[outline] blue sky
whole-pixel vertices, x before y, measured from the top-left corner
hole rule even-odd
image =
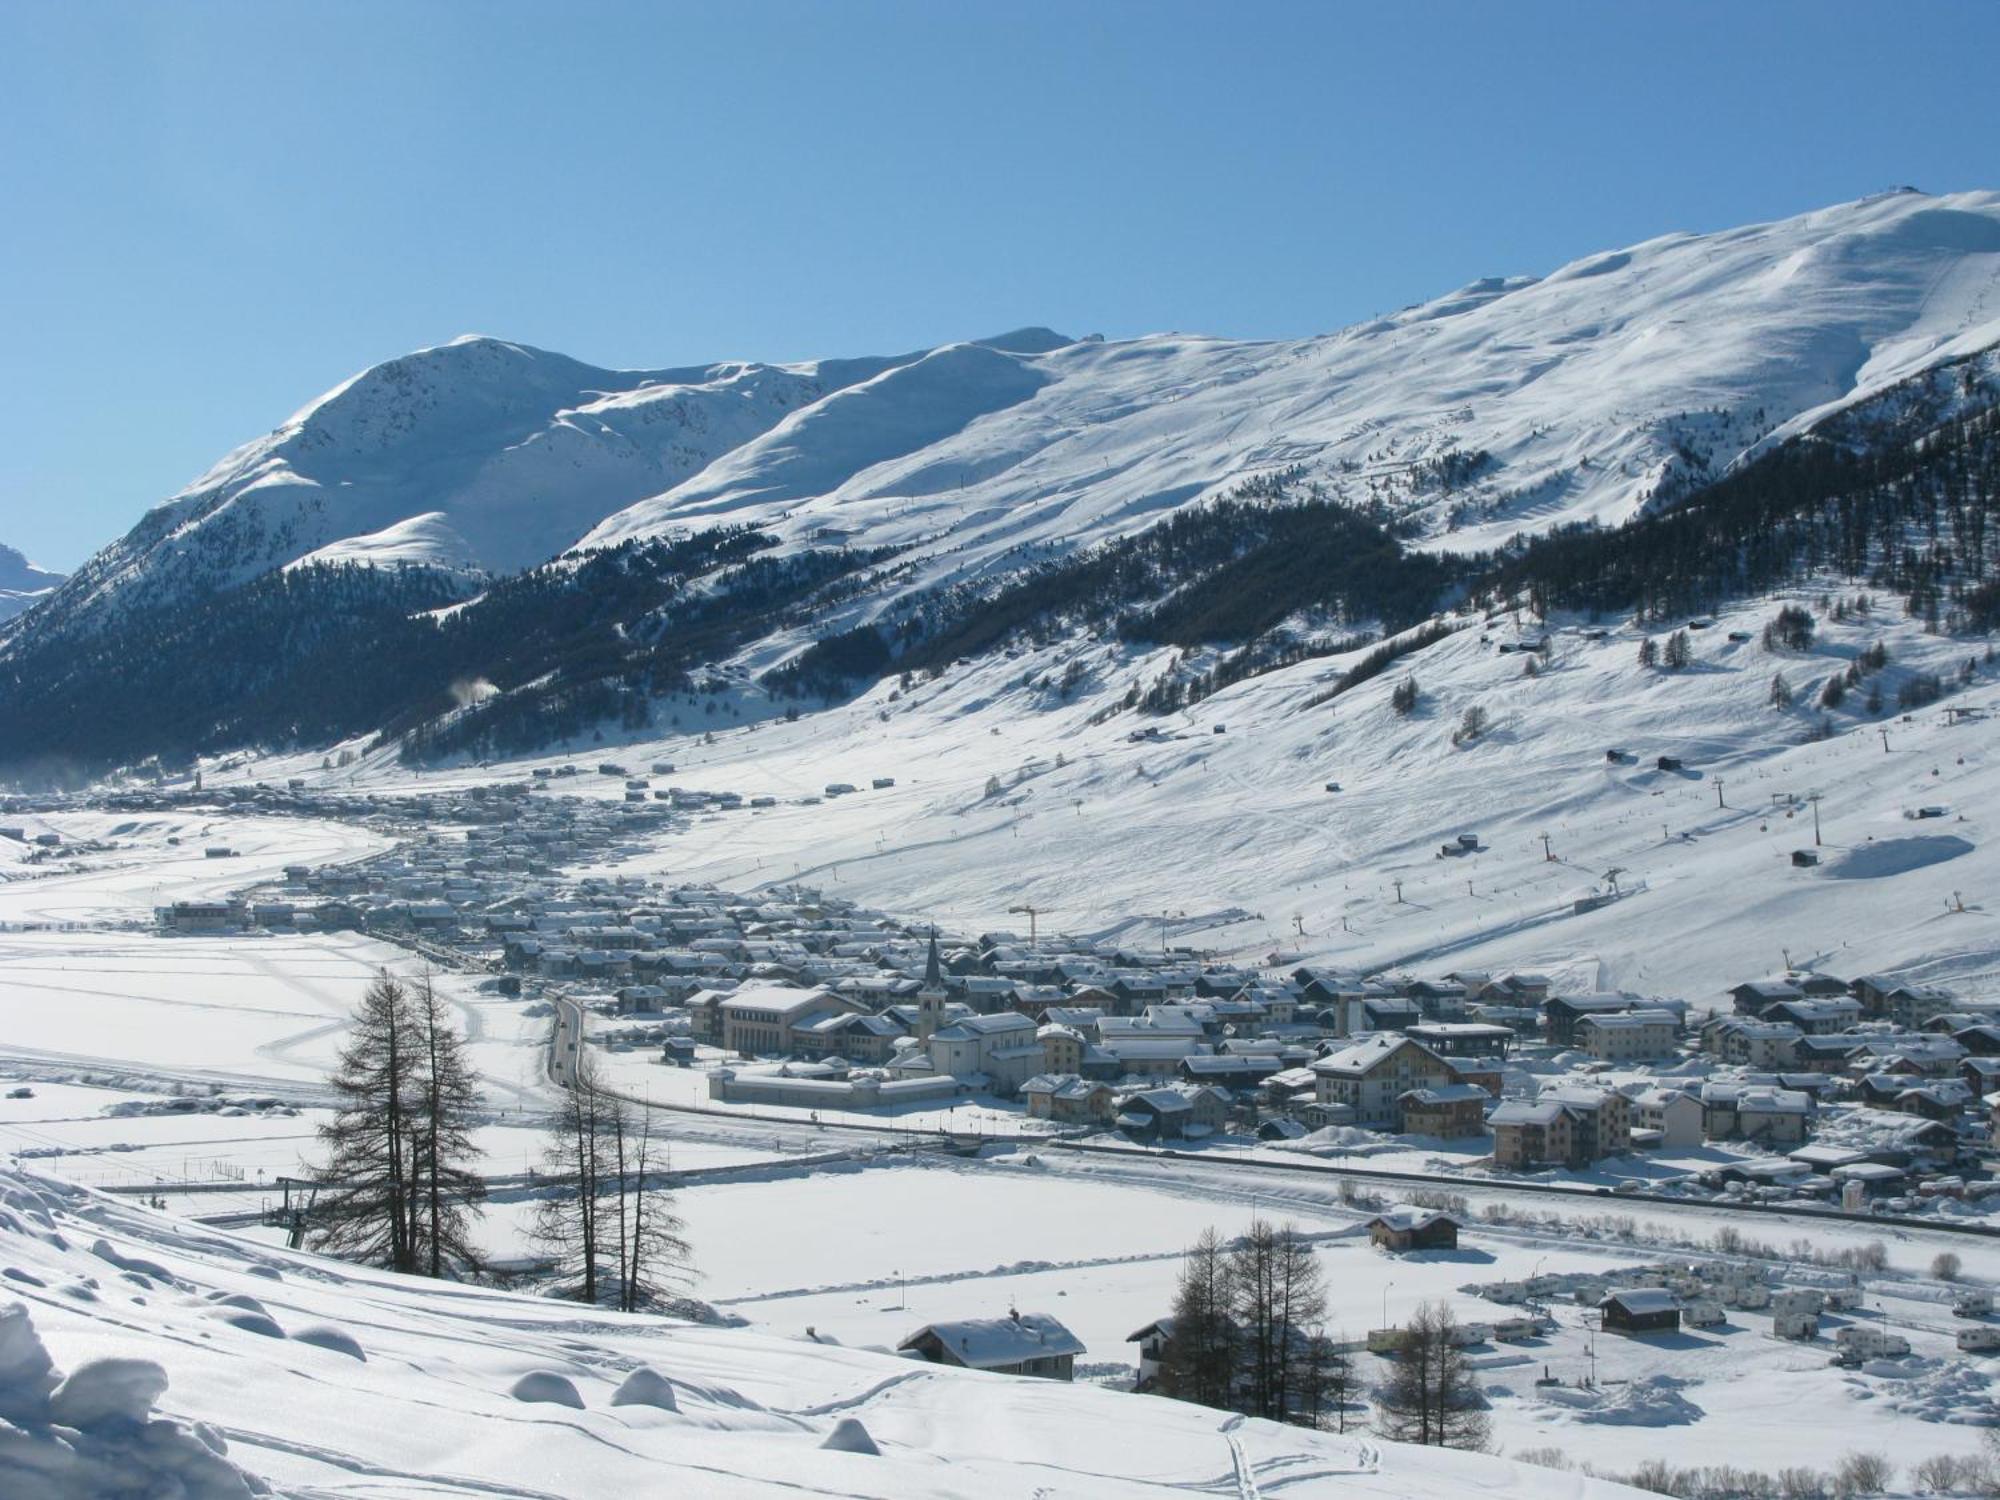
[[[900,350],[1036,323],[1115,337],[1172,328],[1257,337],[1320,332],[1490,274],[1544,271],[1585,253],[1663,233],[1774,218],[1905,182],[1933,191],[2000,186],[1999,4],[1200,4],[728,3],[128,4],[0,2],[0,412],[0,540],[70,568],[220,456],[367,363],[476,330],[623,366]]]

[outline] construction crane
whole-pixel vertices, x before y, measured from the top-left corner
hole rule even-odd
[[[1037,907],[1028,903],[1007,908],[1010,913],[1026,913],[1030,919],[1030,948],[1037,946],[1037,917],[1052,909],[1047,907]]]

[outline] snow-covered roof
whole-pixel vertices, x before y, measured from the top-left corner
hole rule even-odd
[[[1311,1065],[1315,1073],[1323,1075],[1361,1076],[1394,1056],[1402,1049],[1413,1049],[1435,1059],[1436,1055],[1420,1043],[1405,1036],[1382,1034],[1352,1044],[1317,1060]]]
[[[1395,1232],[1420,1232],[1440,1223],[1448,1223],[1458,1227],[1462,1222],[1448,1212],[1407,1205],[1400,1205],[1374,1215],[1366,1221],[1367,1227],[1381,1226]]]
[[[1022,1364],[1031,1360],[1085,1353],[1085,1345],[1055,1317],[1038,1313],[1016,1313],[1007,1318],[964,1320],[929,1324],[902,1340],[897,1347],[901,1350],[919,1349],[929,1338],[948,1349],[955,1361],[975,1369],[994,1369]]]

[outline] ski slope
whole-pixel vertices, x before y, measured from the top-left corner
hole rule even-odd
[[[1165,720],[1128,713],[1090,722],[1127,682],[1149,682],[1169,656],[1084,640],[995,657],[903,691],[886,681],[861,699],[787,722],[751,687],[738,704],[747,722],[706,735],[712,717],[620,752],[627,761],[673,760],[673,784],[778,799],[772,808],[700,815],[666,832],[646,851],[596,868],[748,888],[799,881],[962,931],[1027,930],[1023,904],[1037,907],[1041,930],[1192,947],[1245,961],[1318,962],[1427,972],[1529,966],[1580,988],[1619,987],[1716,1004],[1725,986],[1802,962],[1850,975],[1886,970],[1979,993],[2000,969],[2000,854],[1991,823],[2000,795],[1994,740],[2000,673],[1980,661],[1973,683],[1905,719],[1894,707],[1898,685],[1918,670],[1953,675],[1978,646],[1931,636],[1886,605],[1866,622],[1823,623],[1810,653],[1771,651],[1757,637],[1785,601],[1823,612],[1817,590],[1746,602],[1692,635],[1695,663],[1680,674],[1639,668],[1632,625],[1555,620],[1549,667],[1533,678],[1501,643],[1542,633],[1539,622],[1477,622],[1327,705],[1307,702],[1349,664],[1341,657],[1308,662],[1241,683]],[[1830,715],[1834,736],[1814,742],[1817,686],[1877,639],[1890,650],[1881,715],[1866,712],[1864,686]],[[407,772],[380,754],[341,774],[345,784],[387,792],[412,785]],[[470,784],[568,756],[425,774],[426,787]],[[1086,662],[1093,686],[1068,704],[1047,688],[1073,658]],[[1465,709],[1478,704],[1493,724],[1475,744],[1452,742]],[[1420,683],[1418,711],[1398,718],[1387,699],[1404,674]],[[1792,851],[1814,849],[1811,805],[1820,792],[1821,865],[1795,869]],[[1437,850],[1463,831],[1480,835],[1479,853],[1446,859]],[[1797,697],[1790,711],[1769,705],[1771,677],[1783,674]],[[580,777],[577,794],[619,797],[619,785]],[[1611,894],[1615,869],[1619,899],[1580,913],[1577,899]],[[836,780],[865,790],[823,799]],[[1682,771],[1656,769],[1661,754],[1682,758]]]

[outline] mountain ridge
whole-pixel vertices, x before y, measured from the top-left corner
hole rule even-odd
[[[17,549],[0,543],[0,623],[8,620],[34,606],[60,586],[66,575],[37,566]]]
[[[1013,588],[1033,616],[1038,579],[1186,516],[1186,555],[1124,558],[1119,631],[1145,628],[1134,589],[1218,591],[1233,578],[1287,581],[1268,609],[1177,607],[1169,635],[1211,641],[1218,622],[1295,621],[1332,637],[1269,643],[1229,668],[1234,675],[1368,631],[1402,629],[1523,541],[1665,512],[1805,433],[1845,431],[1849,446],[1917,440],[1894,422],[1841,423],[1893,392],[1933,426],[1996,385],[1986,351],[2000,346],[2000,193],[1890,194],[1712,235],[1674,234],[1577,259],[1544,276],[1486,277],[1402,312],[1308,339],[1256,342],[1176,333],[1110,341],[1030,328],[896,356],[777,365],[727,363],[619,373],[492,337],[468,336],[362,371],[238,450],[95,557],[26,618],[0,628],[0,678],[49,722],[81,714],[93,680],[132,682],[134,662],[164,673],[163,642],[200,657],[205,639],[284,644],[215,666],[196,703],[226,704],[312,663],[327,672],[368,641],[423,678],[360,722],[364,692],[331,720],[290,694],[281,721],[231,711],[227,733],[271,737],[420,729],[461,674],[536,692],[542,701],[487,751],[569,733],[593,716],[644,726],[662,693],[690,694],[719,668],[824,695],[856,666],[949,665],[932,639],[973,617],[968,639],[997,640],[1013,628],[977,612]],[[1216,529],[1220,517],[1302,502],[1250,557]],[[1438,557],[1372,590],[1335,552]],[[500,609],[438,616],[439,632],[411,634],[409,622],[512,584]],[[1946,603],[1925,570],[1898,570],[1904,584]],[[1627,557],[1624,575],[1687,592]],[[1310,556],[1323,557],[1331,591],[1310,586]],[[1984,582],[1982,560],[1951,583],[1953,593]],[[510,709],[489,702],[475,719],[497,724]]]

